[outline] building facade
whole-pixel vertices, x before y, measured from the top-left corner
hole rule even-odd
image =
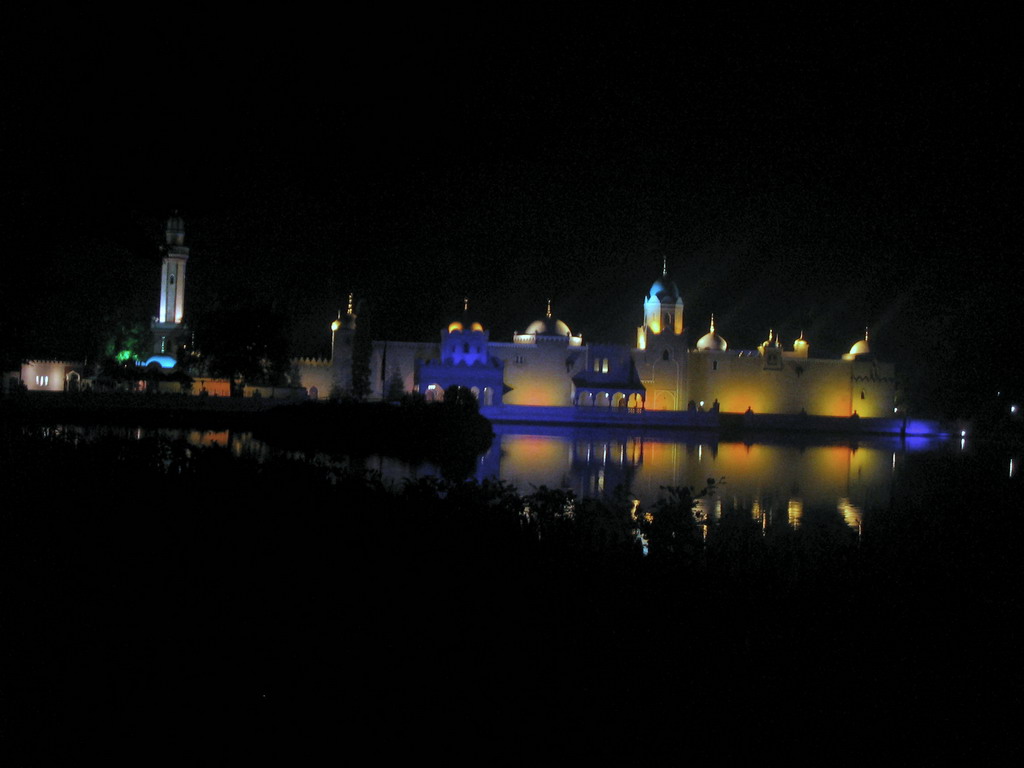
[[[160,301],[157,315],[151,319],[152,342],[150,351],[151,355],[176,358],[186,331],[185,322],[185,304],[186,268],[189,256],[189,248],[184,245],[184,223],[181,217],[174,215],[168,221],[165,233],[166,242],[164,246],[161,272]]]
[[[531,408],[612,409],[622,412],[720,412],[803,416],[885,418],[893,417],[896,385],[894,366],[876,360],[866,335],[839,359],[811,357],[809,341],[801,335],[787,349],[773,331],[756,349],[732,350],[711,321],[709,331],[691,344],[680,290],[664,269],[642,301],[642,323],[636,330],[637,345],[585,344],[565,322],[553,316],[549,302],[547,313],[509,341],[493,341],[481,320],[467,311],[441,331],[438,343],[374,342],[370,363],[371,397],[390,399],[403,392],[419,392],[430,400],[441,399],[448,386],[459,385],[470,389],[485,407],[526,406]],[[311,395],[348,391],[352,380],[352,338],[358,321],[350,306],[348,315],[334,322],[344,334],[335,329],[331,360],[295,362],[303,384]]]

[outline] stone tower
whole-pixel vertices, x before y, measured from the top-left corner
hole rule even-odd
[[[160,294],[160,301],[157,316],[153,317],[151,325],[153,339],[152,354],[176,357],[180,341],[185,332],[184,317],[184,310],[186,267],[189,256],[189,248],[184,245],[184,222],[179,216],[175,215],[168,219],[166,230],[166,244],[163,248]]]

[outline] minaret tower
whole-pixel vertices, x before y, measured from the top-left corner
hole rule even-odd
[[[676,284],[668,274],[667,259],[664,259],[662,276],[654,282],[644,301],[644,324],[637,329],[637,349],[644,350],[650,344],[663,341],[671,337],[677,337],[681,340],[685,331],[683,302]],[[652,336],[662,337],[656,341]]]
[[[354,310],[354,298],[351,292],[348,297],[347,309],[345,314],[338,317],[332,324],[332,342],[331,363],[333,371],[333,380],[332,387],[338,391],[349,392],[352,387],[352,375],[354,344],[357,316]]]
[[[179,340],[184,331],[184,308],[186,265],[189,255],[189,248],[184,245],[184,222],[177,214],[168,219],[166,230],[166,244],[163,249],[163,258],[161,274],[160,302],[157,316],[153,318],[151,326],[153,334],[153,354],[175,356]]]

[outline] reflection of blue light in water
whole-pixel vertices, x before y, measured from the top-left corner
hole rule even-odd
[[[934,450],[941,444],[940,440],[934,437],[928,437],[920,436],[912,437],[908,436],[904,442],[904,447],[907,452],[917,452]]]
[[[937,434],[938,423],[924,420],[919,420],[907,419],[906,426],[905,435],[932,435]]]

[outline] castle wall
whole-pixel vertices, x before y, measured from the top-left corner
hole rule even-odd
[[[565,339],[545,339],[541,337],[531,344],[508,343],[491,343],[489,350],[491,357],[504,361],[505,386],[510,389],[503,398],[503,403],[510,405],[552,406],[568,406],[572,404],[573,390],[572,376],[586,367],[586,348],[578,347],[570,348]]]
[[[896,386],[895,369],[894,365],[875,361],[857,360],[852,363],[851,397],[853,409],[862,417],[892,418]]]
[[[414,342],[378,341],[373,343],[370,365],[370,379],[371,397],[375,399],[384,398],[392,384],[396,387],[400,384],[402,392],[409,393],[417,391],[418,385],[416,378],[417,361],[435,360],[440,358],[440,348],[437,342]]]
[[[689,390],[691,398],[697,402],[703,400],[708,408],[717,398],[721,411],[742,413],[749,409],[756,413],[798,414],[803,411],[810,415],[849,417],[856,409],[861,416],[891,416],[892,396],[881,384],[869,385],[871,395],[869,412],[865,412],[854,403],[851,394],[851,377],[856,364],[850,361],[806,358],[788,358],[777,356],[773,359],[751,352],[705,352],[692,352],[689,362]]]
[[[298,374],[299,378],[298,384],[305,389],[307,396],[315,399],[326,398],[330,396],[334,383],[335,371],[329,360],[303,359],[292,360],[294,368]]]
[[[673,410],[685,410],[691,396],[688,391],[688,374],[689,356],[686,335],[664,334],[648,334],[646,340],[646,348],[633,350],[633,357],[640,379],[646,390],[645,409],[654,411]]]

